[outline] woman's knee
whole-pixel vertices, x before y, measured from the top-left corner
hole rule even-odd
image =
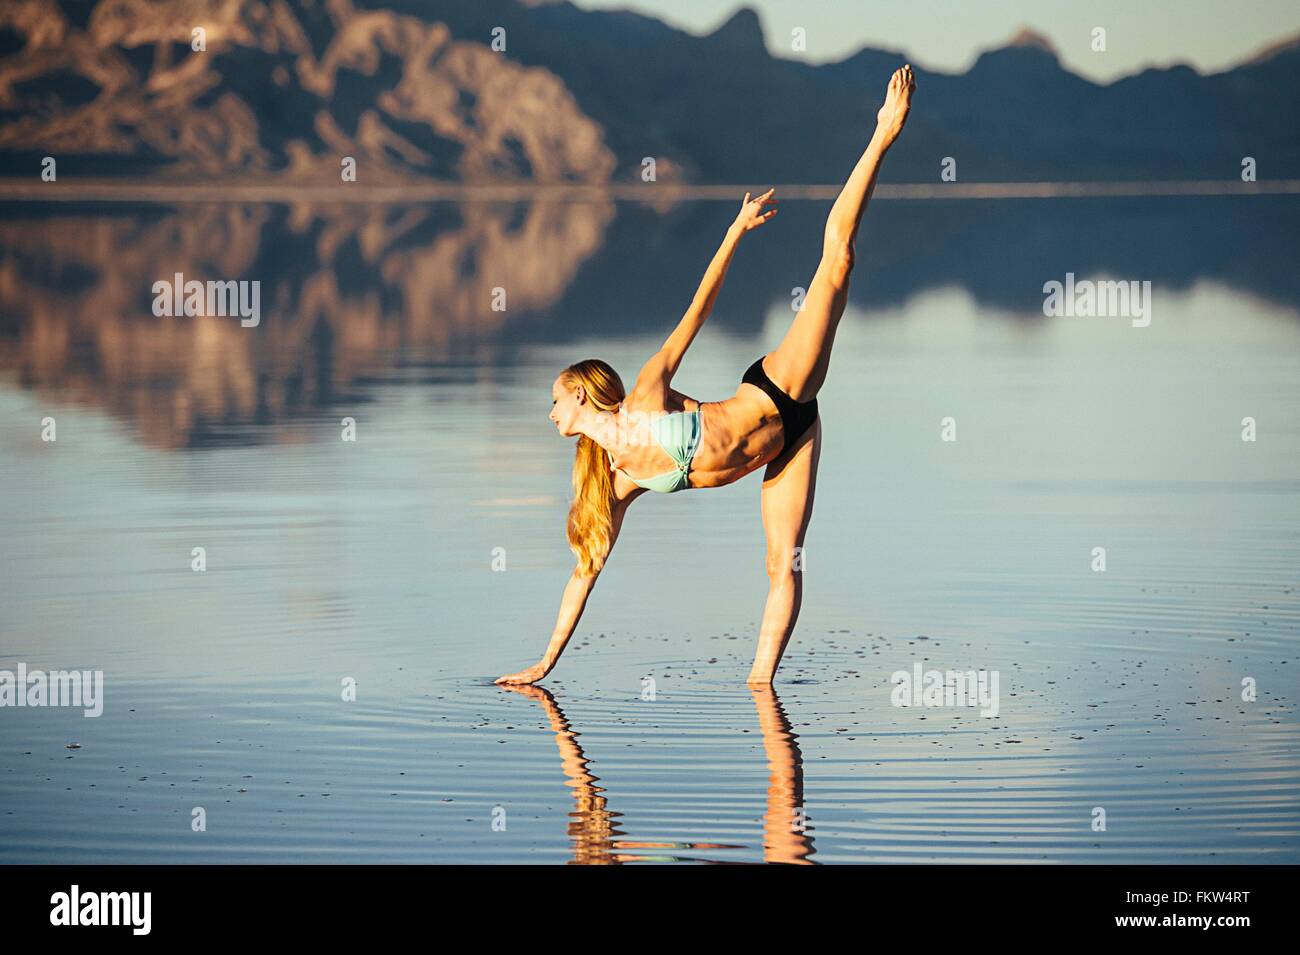
[[[827,271],[827,275],[832,284],[838,288],[846,287],[855,262],[855,252],[852,239],[831,238],[829,235],[823,250],[822,262]]]
[[[774,585],[785,583],[793,584],[797,575],[802,573],[802,547],[795,545],[790,547],[769,548],[766,557],[766,572],[770,582]]]

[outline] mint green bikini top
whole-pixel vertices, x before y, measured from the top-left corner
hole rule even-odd
[[[663,449],[676,464],[675,469],[644,479],[639,479],[626,475],[637,485],[648,490],[663,493],[671,493],[688,487],[690,466],[702,440],[702,421],[699,409],[687,412],[678,412],[656,416],[650,419],[650,430]],[[612,465],[612,457],[606,452]]]

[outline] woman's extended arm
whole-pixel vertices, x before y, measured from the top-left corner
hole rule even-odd
[[[599,574],[584,576],[574,570],[565,586],[555,626],[547,648],[540,662],[519,672],[500,677],[495,682],[499,684],[530,684],[545,677],[554,667],[577,626]],[[630,496],[614,503],[609,548],[605,555],[606,561],[617,539],[627,507],[635,497]]]
[[[581,618],[588,597],[595,585],[596,576],[584,577],[575,572],[568,579],[563,592],[559,613],[551,639],[540,662],[519,672],[500,677],[495,682],[501,684],[530,684],[545,677],[554,667]]]
[[[657,377],[662,375],[664,383],[671,380],[687,350],[712,309],[741,236],[769,220],[776,214],[776,201],[773,197],[775,189],[751,199],[749,192],[745,194],[741,209],[710,263],[690,305],[674,331],[661,349],[642,372],[643,377],[648,370]]]

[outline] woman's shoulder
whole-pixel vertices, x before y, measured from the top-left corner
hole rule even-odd
[[[664,406],[667,394],[665,389],[657,385],[638,382],[627,394],[622,403],[623,409],[630,412],[650,412],[666,410]]]
[[[661,389],[649,389],[639,390],[634,388],[627,396],[621,406],[626,412],[652,415],[657,414],[670,414],[697,410],[702,403],[691,397],[671,389],[667,389],[666,393]]]

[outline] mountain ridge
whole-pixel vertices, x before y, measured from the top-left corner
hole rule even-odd
[[[416,0],[205,0],[194,5],[208,29],[207,51],[191,51],[190,16],[164,16],[146,0],[102,0],[92,6],[29,0],[0,6],[0,176],[34,177],[44,156],[57,156],[61,173],[194,180],[338,181],[341,157],[352,156],[364,181],[601,183],[638,181],[650,156],[659,182],[838,182],[868,138],[886,78],[899,63],[910,59],[918,74],[918,106],[881,180],[934,182],[944,158],[955,158],[959,181],[1235,178],[1245,155],[1258,158],[1261,178],[1300,177],[1300,135],[1278,116],[1295,115],[1300,84],[1300,37],[1274,43],[1235,68],[1205,74],[1183,65],[1147,68],[1101,85],[1064,67],[1050,41],[1027,26],[959,73],[926,70],[904,53],[866,47],[838,61],[816,65],[770,53],[758,12],[742,5],[710,33],[696,36],[634,11],[585,10],[567,2]]]

